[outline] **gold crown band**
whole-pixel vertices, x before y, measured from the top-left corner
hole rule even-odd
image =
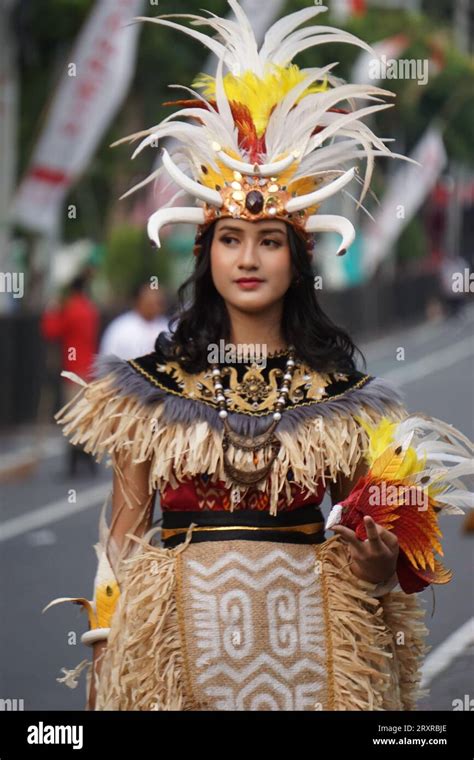
[[[289,214],[286,209],[286,204],[295,194],[288,192],[287,187],[278,183],[278,177],[245,176],[237,171],[233,171],[233,182],[225,182],[225,186],[216,185],[215,189],[219,191],[223,201],[222,209],[207,204],[204,206],[205,222],[200,226],[193,252],[197,256],[201,251],[201,247],[198,241],[211,224],[222,218],[235,218],[253,222],[268,219],[277,219],[290,223],[302,238],[309,252],[313,251],[314,243],[312,236],[306,232],[305,227],[308,216],[308,210],[303,210]]]

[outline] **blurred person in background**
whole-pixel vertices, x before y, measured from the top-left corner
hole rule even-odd
[[[61,369],[73,372],[85,379],[89,379],[93,360],[97,352],[100,318],[98,309],[87,293],[87,288],[91,274],[90,270],[85,270],[72,280],[63,301],[53,300],[44,311],[40,324],[41,334],[45,340],[59,342],[61,346]],[[91,472],[95,473],[95,462],[91,456],[78,448],[67,445],[67,473],[69,477],[76,474],[79,458],[88,461]],[[62,378],[61,392],[64,404],[69,402],[78,392],[77,385],[67,378]]]
[[[153,351],[155,342],[160,332],[168,330],[168,320],[166,316],[167,306],[167,300],[163,290],[151,287],[149,280],[144,280],[132,290],[133,308],[113,320],[105,330],[100,343],[100,354],[113,354],[124,360]]]

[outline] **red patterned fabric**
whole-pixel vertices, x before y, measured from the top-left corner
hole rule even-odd
[[[161,492],[160,503],[163,511],[197,511],[206,509],[215,511],[226,510],[230,511],[231,502],[230,491],[223,482],[213,482],[203,474],[182,482],[176,490],[169,486],[165,487]],[[284,493],[280,497],[278,504],[278,511],[292,510],[310,503],[319,505],[323,499],[326,488],[320,478],[315,492],[305,491],[294,483],[290,484],[291,492],[293,497],[290,503],[286,502]],[[244,509],[269,510],[268,496],[257,489],[250,489],[238,504],[238,509]]]

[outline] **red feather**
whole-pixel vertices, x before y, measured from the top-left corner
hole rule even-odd
[[[240,149],[249,151],[249,163],[261,163],[261,155],[266,153],[265,133],[260,137],[258,137],[249,107],[244,104],[236,102],[230,102],[231,111],[238,130],[238,140]],[[201,108],[207,110],[211,110],[206,103],[200,100],[188,100],[167,101],[161,104],[164,106],[175,106]],[[348,110],[337,108],[329,108],[328,111],[338,113],[348,113]],[[324,127],[317,125],[311,135],[318,134]],[[218,111],[216,100],[209,100],[209,105]],[[271,114],[276,106],[274,106],[269,114]],[[295,105],[291,110],[297,106]]]
[[[434,551],[443,552],[438,538],[442,535],[439,528],[433,502],[423,490],[412,485],[408,479],[403,481],[393,481],[376,479],[370,473],[359,479],[346,499],[340,502],[342,509],[340,524],[354,530],[359,540],[365,540],[367,536],[363,516],[370,515],[376,523],[395,534],[399,542],[399,554],[397,566],[397,573],[401,587],[407,593],[413,593],[421,590],[431,583],[440,584],[448,583],[453,575],[434,556]],[[435,569],[431,569],[429,559],[433,564]],[[424,500],[420,504],[420,495]]]

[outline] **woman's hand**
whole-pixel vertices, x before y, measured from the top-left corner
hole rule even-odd
[[[357,577],[365,581],[376,584],[385,582],[395,573],[399,551],[399,543],[397,537],[391,532],[379,525],[369,516],[365,516],[364,520],[367,536],[365,541],[360,540],[353,530],[341,525],[336,525],[332,529],[348,543],[352,560],[350,565],[353,572]]]

